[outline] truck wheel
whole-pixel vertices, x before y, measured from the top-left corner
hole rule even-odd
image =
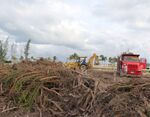
[[[81,71],[86,71],[87,70],[87,66],[85,65],[81,65],[80,67]]]

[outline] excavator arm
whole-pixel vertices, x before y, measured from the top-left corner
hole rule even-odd
[[[91,56],[88,62],[88,68],[93,68],[94,66],[95,61],[99,58],[98,57],[94,52],[93,56]]]

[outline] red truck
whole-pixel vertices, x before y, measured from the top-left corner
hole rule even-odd
[[[147,61],[145,58],[139,58],[140,56],[139,54],[127,53],[123,53],[119,58],[118,56],[117,69],[117,73],[121,76],[141,76],[142,74],[142,70],[145,69],[146,69]]]

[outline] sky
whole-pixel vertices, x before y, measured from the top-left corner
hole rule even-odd
[[[97,53],[98,55],[103,54],[107,56],[116,56],[125,51],[129,50],[133,52],[138,53],[143,57],[145,57],[150,61],[150,48],[149,44],[150,40],[150,2],[149,0],[0,0],[0,40],[5,40],[8,36],[10,43],[16,43],[17,49],[17,54],[22,56],[24,49],[24,45],[28,39],[31,39],[30,56],[41,57],[51,57],[56,55],[60,60],[63,60],[71,54],[75,52],[82,56],[89,56],[93,54],[93,53]]]

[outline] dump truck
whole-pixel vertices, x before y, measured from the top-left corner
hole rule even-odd
[[[142,76],[142,72],[145,68],[146,70],[147,60],[144,58],[140,58],[140,55],[139,54],[129,53],[122,53],[124,54],[120,54],[122,55],[118,57],[117,68],[117,73],[121,76]]]

